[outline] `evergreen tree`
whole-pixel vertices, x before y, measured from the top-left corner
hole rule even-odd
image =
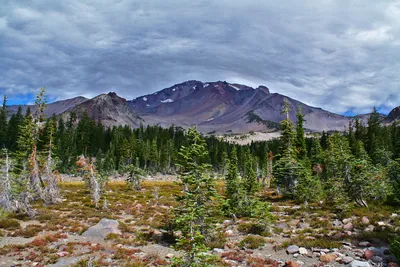
[[[304,129],[304,115],[303,115],[301,107],[299,107],[296,114],[297,118],[296,131],[296,136],[295,143],[297,158],[301,160],[303,160],[306,158],[307,154],[306,142],[305,138]]]
[[[6,106],[7,98],[8,97],[4,96],[3,105],[0,111],[0,149],[6,147],[7,139],[7,133],[8,129],[7,124],[8,126],[7,117],[7,113]]]
[[[207,266],[204,259],[208,256],[204,252],[208,251],[206,245],[206,241],[210,226],[210,210],[215,193],[212,179],[210,175],[211,166],[205,162],[209,155],[207,150],[205,141],[202,139],[196,129],[189,129],[187,135],[189,142],[189,146],[182,146],[179,153],[180,163],[179,162],[180,173],[179,178],[183,187],[183,194],[177,197],[179,205],[175,210],[176,221],[178,228],[182,232],[182,236],[178,238],[177,247],[185,252],[184,257],[175,265],[192,267],[199,266]]]
[[[375,164],[379,159],[378,150],[381,148],[380,137],[381,128],[380,123],[380,117],[375,107],[374,106],[373,110],[370,115],[368,122],[367,132],[366,149],[366,150]]]

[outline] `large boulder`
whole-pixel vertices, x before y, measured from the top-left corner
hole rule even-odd
[[[109,233],[121,234],[121,232],[118,228],[119,224],[118,221],[109,219],[103,218],[99,223],[91,227],[86,231],[82,234],[82,236],[88,238],[104,240],[104,239]]]

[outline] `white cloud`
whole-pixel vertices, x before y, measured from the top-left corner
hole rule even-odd
[[[51,97],[61,99],[81,95],[90,97],[115,89],[122,97],[131,98],[147,94],[186,80],[195,79],[205,81],[225,80],[231,83],[240,83],[255,87],[262,84],[268,86],[272,92],[278,92],[300,100],[308,104],[321,107],[337,113],[351,110],[358,112],[369,111],[374,104],[386,111],[400,104],[398,71],[400,67],[400,1],[320,1],[292,2],[267,0],[263,1],[253,0],[244,1],[230,0],[181,2],[183,0],[123,1],[100,1],[78,0],[62,1],[36,0],[32,1],[6,1],[0,11],[0,92],[17,96],[30,94],[42,86],[46,86]]]

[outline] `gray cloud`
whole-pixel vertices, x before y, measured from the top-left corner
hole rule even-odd
[[[210,1],[166,0],[141,1],[137,0],[100,1],[90,0],[51,1],[47,0],[16,1],[6,0],[0,11],[0,93],[7,93],[15,102],[34,92],[45,84],[51,99],[63,99],[79,95],[90,97],[112,90],[127,98],[133,98],[190,79],[206,81],[223,80],[255,86],[263,83],[273,91],[285,94],[309,104],[340,113],[351,111],[358,113],[368,112],[375,105],[385,112],[400,104],[400,1],[363,1],[327,0],[293,1],[249,0],[245,1],[229,0]]]

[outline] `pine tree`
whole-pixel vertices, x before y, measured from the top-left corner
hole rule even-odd
[[[22,109],[23,108],[19,107],[16,114],[13,114],[10,119],[8,123],[7,136],[7,144],[6,146],[11,152],[15,152],[17,148],[17,142],[19,134],[19,129],[24,119],[23,115],[22,114]]]
[[[296,114],[297,118],[296,131],[296,136],[295,143],[297,158],[301,160],[305,159],[307,155],[307,151],[305,138],[304,127],[304,115],[303,115],[301,107],[299,105],[299,107]]]
[[[282,132],[280,139],[281,143],[281,154],[280,158],[276,162],[274,168],[274,172],[279,191],[282,190],[285,192],[291,193],[297,181],[298,170],[298,163],[295,157],[294,144],[294,139],[295,137],[293,129],[293,125],[289,117],[290,108],[289,103],[287,99],[285,99],[282,113],[286,114],[286,118],[281,122],[281,126]]]
[[[381,147],[380,138],[381,129],[380,122],[380,117],[375,107],[374,106],[373,110],[370,115],[368,122],[367,132],[366,149],[366,150],[375,164],[379,159],[378,151]]]
[[[180,169],[180,173],[179,178],[183,187],[183,194],[177,197],[179,205],[175,210],[176,221],[178,228],[182,232],[182,236],[178,238],[177,247],[185,252],[184,257],[175,266],[207,266],[204,259],[208,256],[205,253],[208,249],[206,245],[207,234],[211,225],[209,221],[211,216],[210,211],[212,200],[216,194],[213,185],[213,181],[210,175],[211,166],[205,162],[208,157],[208,153],[205,142],[198,133],[196,129],[189,129],[187,135],[189,142],[189,146],[182,146],[179,153],[180,162],[178,165]]]
[[[242,195],[238,169],[237,162],[237,154],[235,146],[231,151],[231,155],[230,160],[228,166],[228,171],[225,177],[225,192],[229,208],[229,212],[232,214],[236,214],[240,199],[241,194]]]
[[[0,149],[6,147],[7,139],[8,124],[7,119],[7,113],[6,106],[7,98],[8,97],[4,96],[3,105],[0,111]]]

